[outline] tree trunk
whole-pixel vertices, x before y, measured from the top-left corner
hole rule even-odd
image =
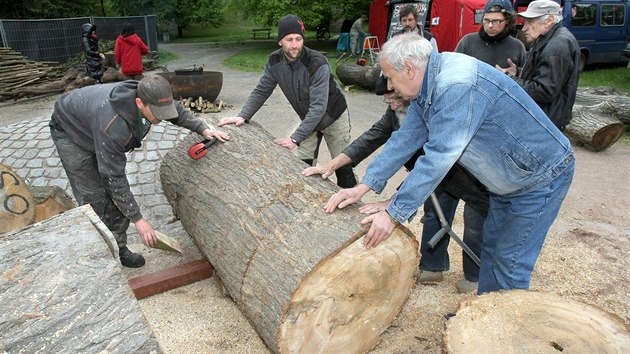
[[[579,88],[576,95],[575,105],[591,106],[600,104],[607,101],[610,105],[607,113],[618,119],[625,124],[630,124],[630,98],[623,91],[609,87],[592,87],[588,88]]]
[[[59,216],[17,231],[0,235],[0,266],[3,276],[0,282],[0,348],[7,353],[162,353],[161,349],[136,300],[118,263],[108,248],[107,242],[111,242],[113,237],[100,221],[89,205],[69,211]],[[108,240],[101,235],[107,234]]]
[[[365,232],[357,206],[351,206],[331,214],[324,213],[323,206],[337,188],[332,182],[318,177],[303,177],[300,172],[307,166],[290,151],[273,143],[273,138],[256,123],[250,123],[241,127],[227,126],[232,140],[225,144],[214,144],[201,160],[193,160],[186,153],[188,147],[202,139],[195,134],[187,137],[166,155],[161,165],[160,176],[164,193],[186,230],[213,265],[227,291],[269,347],[276,352],[366,352],[378,343],[380,334],[386,329],[404,305],[417,275],[418,241],[404,226],[397,226],[391,237],[375,248],[366,251],[362,243]]]
[[[580,142],[591,145],[598,151],[604,150],[614,144],[625,132],[623,123],[609,113],[615,109],[609,101],[605,101],[595,106],[583,106],[575,105],[573,108],[573,118],[566,127],[566,133]]]
[[[347,61],[337,66],[336,73],[340,81],[346,86],[355,85],[368,90],[374,90],[376,81],[380,75],[381,70],[379,65],[373,67],[369,66],[364,66],[358,65],[354,62]]]
[[[630,341],[629,329],[622,319],[615,315],[589,305],[565,299],[553,294],[534,291],[513,290],[490,293],[463,301],[455,315],[448,320],[444,336],[444,352],[452,353],[559,353],[564,351],[570,353],[620,353],[627,352]]]

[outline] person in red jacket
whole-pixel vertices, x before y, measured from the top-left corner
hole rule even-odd
[[[126,79],[141,80],[143,76],[142,56],[148,52],[148,47],[139,36],[135,34],[133,27],[129,23],[125,23],[121,34],[117,37],[115,45],[115,58],[117,67],[126,77]]]

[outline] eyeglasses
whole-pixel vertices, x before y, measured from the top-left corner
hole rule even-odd
[[[487,19],[483,19],[483,24],[487,25],[492,24],[493,26],[497,26],[504,22],[506,20],[504,19],[500,20],[500,19],[491,20]]]

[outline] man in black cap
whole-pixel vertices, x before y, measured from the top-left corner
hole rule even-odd
[[[147,76],[141,81],[130,81],[86,87],[65,93],[56,101],[50,123],[51,135],[71,185],[75,199],[79,205],[90,204],[99,217],[113,234],[118,245],[121,264],[126,267],[136,268],[145,265],[144,256],[131,252],[127,247],[127,230],[130,221],[134,223],[137,231],[146,246],[153,246],[157,240],[153,227],[142,215],[128,184],[125,169],[127,160],[125,153],[141,146],[141,142],[148,132],[152,124],[158,124],[164,120],[198,133],[209,139],[215,138],[222,142],[229,140],[229,135],[224,132],[213,130],[174,100],[169,82],[163,76]]]
[[[340,154],[350,141],[350,125],[345,96],[333,77],[326,56],[304,46],[304,24],[296,15],[288,15],[280,19],[278,27],[278,45],[282,47],[270,55],[263,74],[238,116],[221,118],[219,125],[234,124],[239,126],[249,121],[262,106],[278,85],[301,120],[300,124],[290,137],[274,139],[274,143],[289,149],[297,148],[297,156],[309,165],[315,165],[321,140],[325,139],[332,158]],[[356,185],[356,180],[350,164],[336,170],[337,184],[345,188]]]

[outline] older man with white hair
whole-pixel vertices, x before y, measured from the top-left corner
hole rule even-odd
[[[364,241],[367,248],[374,247],[391,235],[396,225],[410,220],[456,161],[481,182],[489,191],[490,208],[484,225],[478,293],[507,289],[528,289],[533,269],[549,229],[556,217],[572,180],[575,163],[571,146],[567,138],[555,127],[536,103],[511,79],[494,68],[471,57],[456,53],[435,53],[429,42],[416,34],[404,34],[395,37],[385,44],[380,54],[381,66],[389,86],[407,99],[412,100],[406,120],[387,142],[382,152],[369,166],[361,184],[353,188],[341,190],[330,198],[324,209],[329,213],[358,201],[370,190],[380,193],[394,173],[421,147],[426,154],[419,157],[414,167],[386,209],[363,219],[363,224],[371,224]]]
[[[551,0],[535,0],[530,3],[526,11],[516,14],[524,19],[523,32],[526,40],[530,47],[522,68],[509,61],[510,67],[504,69],[496,67],[511,76],[533,98],[558,128],[562,131],[572,118],[572,109],[576,96],[580,67],[580,49],[577,41],[571,32],[562,25],[562,11],[559,4]]]

